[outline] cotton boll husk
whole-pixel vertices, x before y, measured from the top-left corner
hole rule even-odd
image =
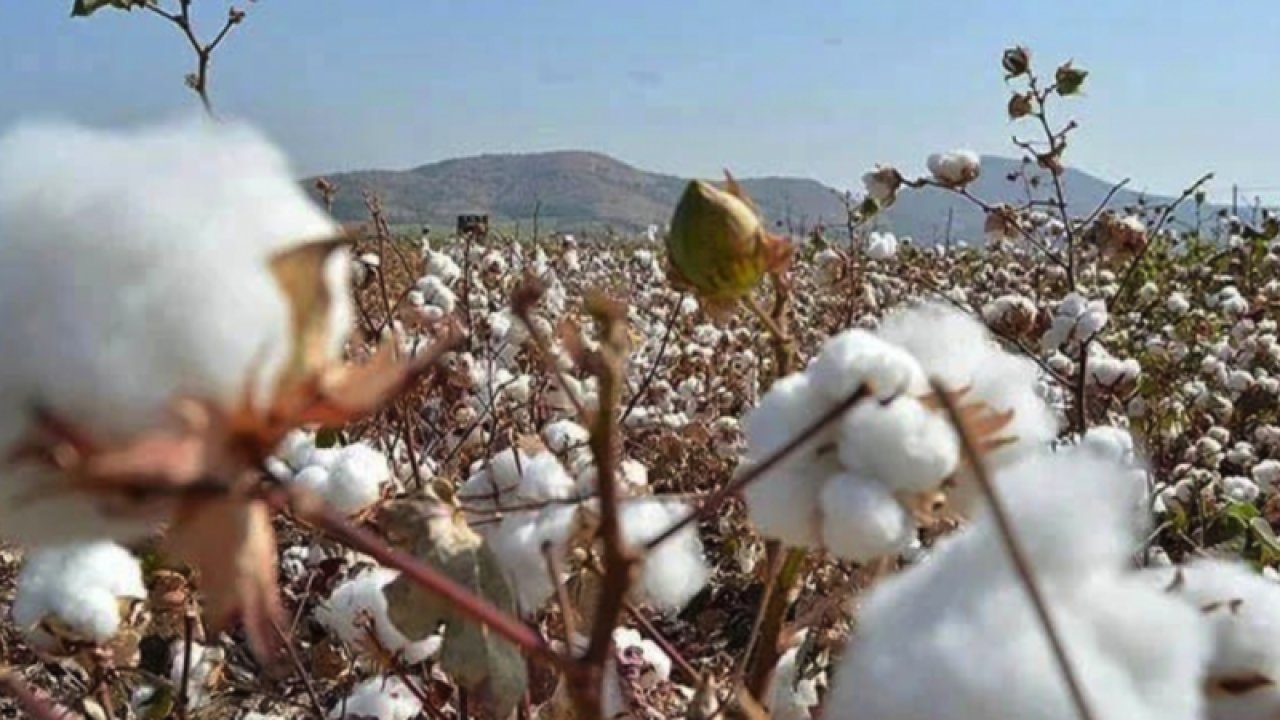
[[[236,406],[253,378],[252,399],[262,407],[292,344],[288,302],[267,266],[272,254],[303,242],[335,237],[339,227],[303,193],[282,155],[254,131],[240,124],[182,121],[125,132],[100,131],[61,123],[28,124],[0,138],[0,308],[40,308],[40,322],[0,322],[0,346],[21,349],[0,370],[0,451],[7,452],[30,427],[29,408],[36,403],[74,422],[102,443],[122,442],[144,431],[173,423],[170,402],[179,395],[197,396],[230,408]],[[16,495],[53,477],[40,469],[9,469],[0,485],[0,508],[22,511],[0,514],[0,533],[23,542],[48,542],[97,535],[129,540],[146,535],[149,525],[94,519],[91,504],[58,493],[19,504]],[[347,254],[340,250],[331,257],[324,274],[331,296],[328,354],[336,358],[351,324]]]
[[[821,529],[823,545],[832,553],[842,558],[861,562],[896,554],[907,546],[914,536],[915,525],[903,507],[885,487],[876,481],[847,473],[831,476],[823,485],[819,505],[822,515]]]
[[[927,379],[919,363],[906,351],[864,330],[855,329],[845,331],[827,340],[807,371],[815,388],[831,401],[841,401],[861,385],[866,384],[877,398],[885,399],[901,393],[920,394],[927,390]]]
[[[1242,564],[1218,560],[1199,560],[1185,566],[1150,570],[1147,576],[1152,586],[1184,601],[1188,608],[1199,612],[1199,622],[1207,627],[1211,637],[1212,652],[1208,664],[1209,681],[1260,676],[1274,682],[1237,695],[1214,693],[1210,694],[1208,718],[1212,720],[1269,720],[1280,714],[1280,690],[1274,681],[1280,678],[1280,587]]]
[[[639,589],[644,598],[659,610],[674,611],[683,607],[706,583],[710,575],[703,553],[703,547],[696,524],[692,524],[670,538],[646,555],[640,572]],[[686,503],[646,499],[626,502],[621,506],[620,520],[625,541],[630,544],[640,545],[656,537],[693,511]]]
[[[73,635],[71,639],[101,644],[111,639],[120,628],[122,599],[144,599],[147,595],[139,562],[128,550],[111,542],[93,542],[43,548],[29,553],[18,579],[12,610],[12,621],[37,648],[51,649],[57,641],[38,625],[48,616]]]
[[[420,700],[398,677],[376,677],[367,680],[355,687],[349,695],[338,701],[328,714],[328,720],[411,720],[419,715],[422,709]]]
[[[385,650],[401,653],[407,662],[416,663],[434,656],[440,647],[440,636],[432,636],[417,642],[412,642],[395,627],[388,615],[388,604],[382,590],[399,576],[399,571],[379,567],[368,570],[336,587],[327,600],[316,607],[315,620],[350,646],[358,648],[366,646],[368,639],[364,617],[372,617],[376,638]]]
[[[1198,629],[1196,612],[1125,569],[1139,536],[1133,507],[1140,488],[1120,467],[1078,451],[1030,460],[1001,473],[996,481],[1084,688],[1096,718],[1199,718],[1202,712],[1201,673],[1208,650],[1207,635]],[[857,707],[859,718],[928,719],[1008,717],[1065,720],[1077,717],[1042,631],[990,517],[984,511],[969,528],[937,544],[929,560],[883,582],[871,591],[860,611],[858,629],[845,652],[826,703],[831,708]]]
[[[949,423],[938,414],[926,408],[913,398],[899,397],[886,405],[870,402],[857,405],[841,420],[838,453],[842,464],[851,471],[865,474],[895,490],[917,492],[936,487],[955,470],[959,457],[959,442]]]

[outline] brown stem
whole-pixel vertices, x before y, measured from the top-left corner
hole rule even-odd
[[[604,576],[589,638],[589,644],[582,661],[592,680],[591,685],[576,692],[577,700],[586,717],[598,716],[601,706],[601,683],[597,681],[613,651],[613,634],[624,608],[626,597],[632,585],[637,556],[625,541],[616,473],[619,463],[618,409],[620,405],[626,353],[625,311],[610,301],[598,297],[587,300],[590,312],[602,326],[603,341],[600,350],[589,357],[599,383],[599,407],[591,422],[589,444],[596,464],[599,511],[599,530]]]

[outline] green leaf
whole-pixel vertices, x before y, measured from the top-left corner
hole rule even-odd
[[[110,7],[130,11],[135,7],[146,7],[148,0],[75,0],[71,13],[71,17],[87,17],[103,7]]]
[[[1260,516],[1252,519],[1249,526],[1255,538],[1261,546],[1263,555],[1261,559],[1264,564],[1271,564],[1280,559],[1280,542],[1267,520]]]
[[[505,718],[512,713],[523,696],[528,683],[526,662],[517,647],[459,612],[453,604],[423,590],[404,575],[384,588],[390,619],[401,632],[411,639],[423,639],[445,628],[440,659],[441,667],[476,700],[490,708],[494,717]],[[404,501],[379,514],[379,521],[394,543],[404,545],[417,558],[512,615],[517,615],[516,601],[493,552],[457,513],[439,503]]]

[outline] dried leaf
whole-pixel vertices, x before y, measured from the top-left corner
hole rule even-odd
[[[495,717],[505,718],[513,711],[523,696],[528,683],[526,663],[517,647],[464,615],[451,603],[420,588],[403,575],[384,589],[390,619],[408,638],[421,639],[436,633],[442,625],[446,628],[440,658],[441,666],[479,702],[489,707]],[[482,538],[468,527],[459,514],[441,513],[438,505],[431,503],[404,502],[397,509],[379,516],[397,540],[406,540],[407,528],[414,526],[419,530],[412,539],[411,553],[423,562],[438,569],[455,581],[513,615],[517,613],[516,603],[500,565]],[[416,525],[406,522],[416,514],[419,520]]]
[[[296,385],[304,382],[329,364],[328,349],[330,345],[330,311],[332,299],[325,275],[326,265],[335,251],[347,243],[339,238],[293,246],[274,255],[270,261],[270,269],[289,304],[292,335],[292,341],[288,359],[277,380],[278,393]]]
[[[262,501],[250,501],[230,494],[222,497],[183,502],[167,537],[170,546],[199,572],[206,603],[206,612],[211,630],[216,632],[238,616],[244,626],[252,650],[259,659],[267,659],[275,656],[280,647],[272,624],[282,623],[283,611],[278,592],[275,540],[268,507]]]

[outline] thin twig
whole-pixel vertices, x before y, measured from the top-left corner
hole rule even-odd
[[[318,720],[325,718],[326,714],[310,673],[302,661],[289,637],[273,617],[270,621],[279,641],[284,648],[304,686],[306,693],[311,701]]]
[[[1049,609],[1047,601],[1036,579],[1028,557],[1017,536],[1008,512],[992,481],[987,467],[969,427],[961,415],[949,390],[934,378],[931,382],[934,395],[945,410],[960,439],[965,458],[980,489],[988,502],[999,535],[1008,552],[1016,573],[1030,600],[1070,695],[1079,720],[1091,720],[1095,717],[1092,713],[1081,683],[1068,655],[1063,641]]]

